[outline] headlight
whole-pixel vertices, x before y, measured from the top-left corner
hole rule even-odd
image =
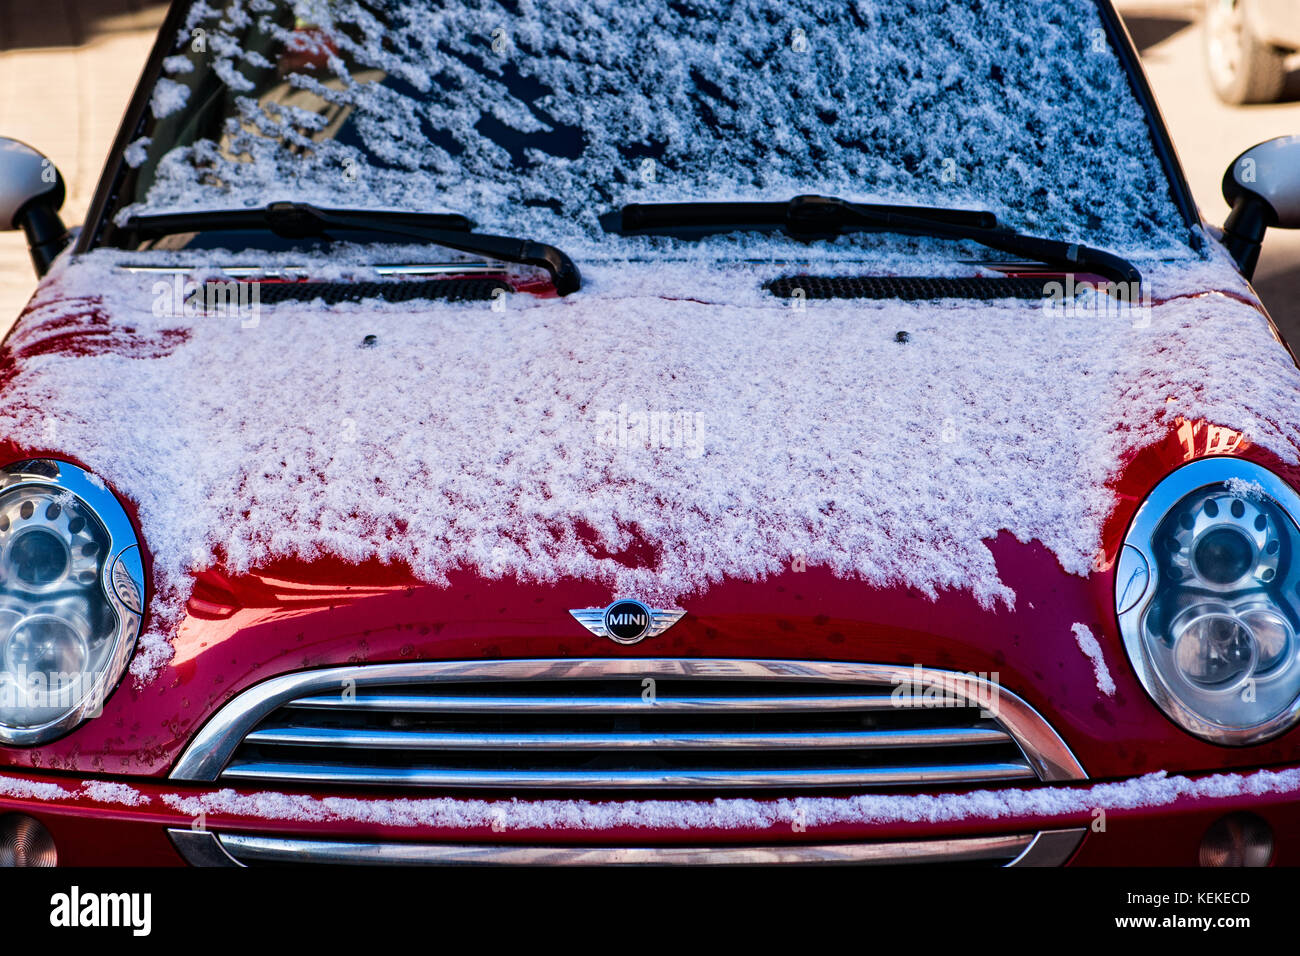
[[[140,626],[144,590],[141,557],[131,525],[120,504],[101,482],[68,463],[44,460],[20,462],[0,470],[0,744],[29,745],[49,741],[96,714],[121,677],[132,652]]]
[[[1159,484],[1137,512],[1120,555],[1116,580],[1116,602],[1121,632],[1129,658],[1146,690],[1169,717],[1193,734],[1219,744],[1253,744],[1281,734],[1300,719],[1300,668],[1297,664],[1300,586],[1300,496],[1271,472],[1251,463],[1227,457],[1201,460],[1182,467]]]

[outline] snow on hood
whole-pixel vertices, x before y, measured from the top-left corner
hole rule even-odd
[[[154,567],[153,632],[143,638],[132,671],[145,680],[163,664],[195,570],[219,559],[233,573],[289,556],[406,562],[419,578],[438,585],[455,568],[528,580],[587,579],[668,607],[726,577],[760,580],[799,559],[872,584],[970,590],[984,605],[1015,602],[984,543],[1002,531],[1046,545],[1069,573],[1087,574],[1113,501],[1107,485],[1128,452],[1164,435],[1177,415],[1241,429],[1287,461],[1298,461],[1300,375],[1258,310],[1227,295],[1189,293],[1242,284],[1222,261],[1151,274],[1159,303],[1145,315],[1049,315],[1036,303],[814,301],[800,311],[760,290],[761,269],[629,265],[594,271],[582,293],[558,300],[512,295],[504,312],[483,304],[266,305],[252,328],[239,318],[155,316],[158,277],[121,272],[119,254],[94,253],[53,272],[4,346],[14,364],[0,410],[0,438],[80,460],[135,502]],[[641,540],[658,549],[654,567],[628,567],[612,556]]]

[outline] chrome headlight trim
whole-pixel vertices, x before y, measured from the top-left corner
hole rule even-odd
[[[1120,632],[1129,660],[1145,690],[1167,716],[1189,733],[1219,745],[1243,746],[1262,742],[1282,734],[1300,721],[1300,695],[1289,706],[1257,724],[1248,727],[1228,726],[1211,720],[1191,709],[1153,659],[1144,637],[1145,616],[1164,584],[1177,586],[1177,580],[1161,581],[1160,561],[1152,538],[1179,504],[1190,495],[1236,479],[1257,486],[1289,519],[1294,538],[1300,541],[1300,496],[1283,480],[1264,467],[1242,459],[1224,456],[1201,459],[1184,465],[1159,482],[1138,509],[1127,532],[1117,563],[1114,595]],[[1256,608],[1246,603],[1240,614],[1255,613]],[[1258,677],[1258,681],[1271,681],[1278,672]],[[1300,562],[1300,552],[1291,559]]]
[[[48,742],[72,730],[103,703],[120,682],[135,648],[142,620],[145,595],[144,573],[139,543],[128,516],[119,501],[101,480],[75,465],[52,459],[27,459],[0,468],[0,495],[27,487],[70,494],[79,500],[100,522],[107,535],[107,552],[98,584],[104,600],[117,618],[117,626],[112,647],[84,697],[63,715],[37,726],[17,727],[0,724],[0,745],[31,746]]]

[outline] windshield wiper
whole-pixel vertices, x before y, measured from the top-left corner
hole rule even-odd
[[[879,231],[976,242],[993,249],[1069,271],[1095,274],[1117,282],[1133,282],[1140,288],[1141,274],[1129,261],[1104,251],[1074,243],[1021,234],[998,226],[996,216],[986,211],[854,203],[831,197],[807,195],[780,202],[733,202],[630,204],[600,218],[605,230],[622,235],[670,235],[687,240],[724,232],[760,229],[780,229],[798,240],[832,239],[848,231]]]
[[[123,228],[139,237],[158,237],[186,232],[265,229],[285,238],[295,239],[327,236],[333,229],[362,230],[404,237],[506,262],[535,266],[548,272],[558,294],[564,296],[581,288],[581,276],[574,262],[558,248],[531,240],[471,232],[473,222],[459,214],[364,211],[322,209],[305,203],[278,202],[254,209],[138,216],[128,219]]]
[[[989,229],[997,227],[996,215],[986,211],[928,207],[853,203],[831,197],[806,195],[779,202],[700,202],[645,204],[630,204],[599,217],[606,231],[627,235],[644,234],[687,233],[714,234],[735,230],[783,228],[794,236],[817,238],[839,235],[843,229],[882,228],[875,223],[886,223],[893,217],[903,215],[931,222],[941,222]]]

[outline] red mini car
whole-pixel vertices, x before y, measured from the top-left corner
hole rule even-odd
[[[1232,213],[1222,230],[1201,221],[1128,38],[1108,0],[559,2],[176,2],[166,19],[81,230],[70,236],[59,217],[63,180],[30,146],[0,141],[0,223],[26,232],[42,281],[0,356],[0,863],[51,864],[481,863],[1298,864],[1300,840],[1300,370],[1248,283],[1266,228],[1300,226],[1300,138],[1274,140],[1244,152],[1223,180]]]

